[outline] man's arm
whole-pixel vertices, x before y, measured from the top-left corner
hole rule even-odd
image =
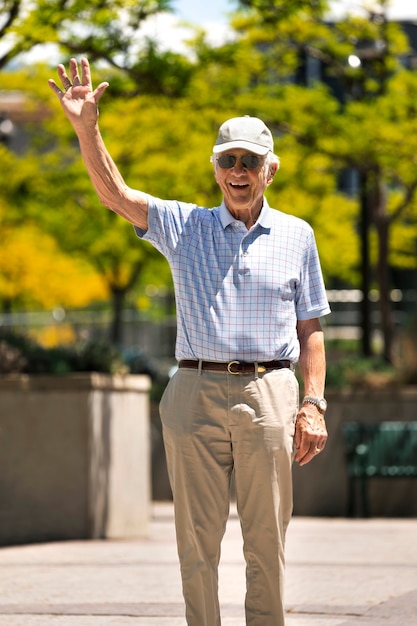
[[[144,193],[129,188],[126,184],[108,152],[101,136],[98,124],[98,103],[109,83],[101,83],[93,92],[89,64],[87,59],[81,59],[81,79],[80,79],[76,59],[70,59],[70,78],[67,74],[63,65],[58,65],[58,73],[64,89],[59,88],[53,79],[49,80],[49,85],[57,96],[67,117],[73,126],[78,138],[82,155],[89,175],[100,200],[105,206],[114,211],[135,225],[147,230],[147,222],[148,202]]]
[[[303,379],[305,395],[322,398],[324,394],[326,366],[323,334],[319,320],[315,319],[298,322],[297,329],[300,346],[300,354],[299,365]],[[327,431],[324,416],[314,404],[306,403],[301,407],[297,417],[295,437],[294,441],[297,452],[295,459],[300,465],[305,465],[326,445],[327,437]]]

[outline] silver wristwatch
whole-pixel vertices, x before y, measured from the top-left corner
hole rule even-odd
[[[323,415],[326,411],[327,407],[327,401],[323,398],[319,398],[311,396],[305,396],[303,399],[302,404],[309,403],[315,405]]]

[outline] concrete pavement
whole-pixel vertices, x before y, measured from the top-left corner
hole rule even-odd
[[[74,541],[0,548],[0,626],[185,626],[174,533],[172,505],[168,504],[155,504],[148,538],[125,541]],[[294,517],[288,533],[286,598],[287,626],[417,626],[417,519],[381,519],[359,520],[308,518]],[[222,609],[222,626],[244,626],[244,568],[240,530],[236,513],[232,511],[223,545],[220,573],[220,594]]]

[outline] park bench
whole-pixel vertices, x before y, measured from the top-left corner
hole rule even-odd
[[[376,477],[389,479],[417,477],[417,422],[386,421],[378,423],[349,422],[342,425],[348,476],[348,493],[347,516],[355,516],[359,512],[362,517],[370,517],[369,480]]]

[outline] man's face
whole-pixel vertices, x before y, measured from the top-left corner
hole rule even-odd
[[[254,169],[250,169],[242,163],[241,158],[246,155],[252,156],[257,156],[247,150],[241,149],[233,149],[214,155],[215,165],[215,178],[223,194],[227,208],[235,217],[239,218],[239,213],[259,211],[262,206],[264,192],[267,186],[272,180],[273,174],[271,177],[266,170],[267,166],[265,157],[258,156],[259,164]],[[221,168],[217,160],[224,155],[231,155],[237,158],[234,167],[226,169]]]

